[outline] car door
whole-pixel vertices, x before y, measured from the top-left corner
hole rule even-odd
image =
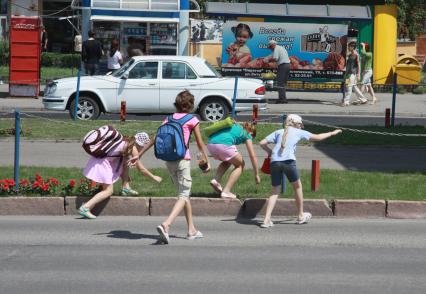
[[[160,110],[163,112],[175,112],[174,104],[177,94],[184,90],[188,90],[195,96],[195,104],[199,101],[200,87],[199,78],[191,67],[186,62],[180,61],[161,61],[162,65],[160,85]]]
[[[118,91],[118,102],[126,101],[126,110],[130,113],[154,113],[159,111],[159,99],[160,95],[159,88],[159,63],[156,61],[140,61],[133,66],[122,78],[120,81]]]

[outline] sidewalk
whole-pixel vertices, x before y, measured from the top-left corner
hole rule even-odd
[[[311,170],[312,160],[320,160],[321,169],[372,171],[424,171],[426,168],[426,157],[424,156],[426,149],[421,147],[413,148],[404,147],[403,149],[397,147],[389,148],[369,146],[365,147],[349,146],[329,146],[323,145],[315,146],[297,146],[297,168]],[[88,160],[88,156],[81,147],[81,142],[69,142],[37,141],[21,140],[20,155],[20,165],[25,166],[56,167],[71,167],[84,168]],[[13,139],[2,139],[0,142],[0,166],[13,166],[14,162],[14,143]],[[146,153],[142,159],[143,164],[148,168],[152,168],[165,167],[164,162],[155,158],[153,148]],[[244,146],[240,146],[239,149],[245,160],[247,169],[251,169],[250,159]],[[259,166],[263,163],[265,152],[257,145],[255,145],[255,151],[258,156]],[[195,158],[196,145],[191,144],[192,158]],[[211,164],[215,169],[219,162],[211,157]],[[191,160],[192,168],[197,168],[195,160]]]
[[[392,93],[377,93],[379,101],[376,105],[364,105],[358,106],[340,107],[338,102],[342,99],[342,93],[288,92],[289,104],[273,104],[274,99],[277,99],[277,92],[268,92],[266,96],[270,100],[269,109],[265,112],[270,114],[293,113],[323,115],[339,115],[380,116],[384,116],[386,108],[391,108],[392,102]],[[400,117],[426,117],[426,95],[404,94],[397,94],[396,111],[396,115]],[[39,99],[29,98],[9,97],[7,93],[8,89],[8,85],[0,85],[0,112],[6,112],[13,111],[13,109],[18,108],[22,111],[39,111],[44,110],[41,96]]]

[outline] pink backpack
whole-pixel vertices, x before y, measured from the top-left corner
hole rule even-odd
[[[123,141],[123,137],[116,129],[109,125],[105,125],[95,130],[93,130],[87,133],[83,140],[82,147],[88,154],[97,158],[103,158],[108,156],[109,151],[113,150],[116,147]]]

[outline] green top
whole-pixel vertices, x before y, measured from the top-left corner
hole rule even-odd
[[[372,69],[372,53],[370,52],[366,52],[364,48],[362,49],[361,50],[362,68],[363,72],[364,71]]]
[[[227,146],[238,145],[242,143],[245,143],[246,140],[252,140],[252,136],[244,130],[244,128],[238,124],[234,124],[232,127],[223,129],[211,135],[211,136],[208,141],[208,144],[222,144]]]

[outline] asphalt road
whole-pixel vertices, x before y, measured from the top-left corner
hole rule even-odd
[[[81,220],[76,217],[39,217],[25,216],[9,217],[1,216],[0,221],[0,293],[11,294],[114,293],[174,293],[233,293],[283,293],[350,294],[354,293],[423,294],[426,287],[426,237],[425,220],[392,220],[388,219],[368,220],[315,219],[309,224],[301,226],[293,225],[294,220],[282,219],[272,230],[261,230],[255,221],[237,222],[233,219],[219,218],[196,218],[195,222],[205,235],[204,239],[192,241],[185,240],[185,218],[179,218],[173,227],[171,245],[156,245],[157,239],[155,228],[163,218],[155,217],[101,217],[94,221]]]
[[[320,145],[316,146],[297,146],[297,164],[300,169],[311,169],[312,164],[312,160],[320,160],[321,169],[372,171],[424,171],[426,166],[425,147],[406,147],[402,149],[398,147],[389,147],[387,148],[370,146],[366,147],[346,146],[333,146]],[[88,160],[88,156],[82,148],[80,142],[29,141],[30,140],[21,140],[20,149],[20,166],[58,167],[73,167],[84,168]],[[13,139],[0,140],[0,166],[14,166],[14,143]],[[142,158],[142,163],[148,168],[166,167],[164,162],[155,158],[153,148],[151,148]],[[250,160],[246,148],[242,145],[239,149],[245,160],[247,169],[251,168]],[[258,157],[259,165],[261,165],[265,157],[264,151],[256,144],[254,147]],[[197,148],[192,143],[190,149],[194,159]],[[211,159],[212,167],[217,167],[219,161]],[[197,168],[196,161],[192,160],[192,168]]]

